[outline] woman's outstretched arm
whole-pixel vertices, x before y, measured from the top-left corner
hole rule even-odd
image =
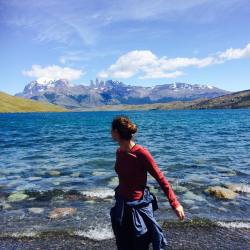
[[[159,168],[150,152],[145,148],[144,149],[142,156],[142,160],[144,165],[149,173],[155,178],[166,195],[172,208],[175,209],[179,206],[180,206],[180,204],[170,184],[167,179]]]

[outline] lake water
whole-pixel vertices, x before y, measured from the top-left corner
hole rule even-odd
[[[118,111],[96,112],[0,114],[0,235],[34,235],[38,232],[53,230],[67,230],[75,235],[79,235],[99,240],[113,237],[110,224],[109,211],[114,202],[113,197],[113,189],[117,186],[118,182],[114,169],[115,159],[115,153],[118,146],[111,138],[110,130],[113,117],[119,114],[126,114],[137,124],[138,128],[135,141],[148,149],[151,153],[173,188],[178,199],[183,206],[187,220],[197,217],[214,221],[224,227],[249,228],[250,222],[250,110],[235,110],[153,111]],[[159,221],[174,221],[178,220],[157,182],[149,174],[148,183],[159,200],[159,209],[154,213]],[[204,191],[211,186],[223,186],[232,183],[236,184],[240,191],[234,199],[230,200],[217,199]],[[52,219],[48,217],[55,207],[73,207],[77,209],[74,214],[57,219]]]

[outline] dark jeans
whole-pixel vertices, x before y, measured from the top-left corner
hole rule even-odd
[[[137,237],[133,234],[132,221],[132,214],[130,211],[130,207],[125,204],[124,210],[124,214],[122,224],[123,224],[122,229],[122,231],[117,235],[116,236],[116,241],[117,249],[120,250],[149,250],[150,238],[149,232],[148,232],[143,235],[139,237]]]

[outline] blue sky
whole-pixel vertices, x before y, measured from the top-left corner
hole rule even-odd
[[[25,85],[31,81],[41,78],[49,79],[66,78],[75,84],[83,84],[88,85],[92,78],[119,80],[129,84],[148,86],[176,82],[184,82],[196,84],[210,84],[231,91],[250,89],[250,2],[246,0],[156,0],[152,1],[122,0],[107,1],[53,0],[34,1],[28,0],[0,0],[0,49],[1,53],[0,68],[0,90],[12,94],[22,91]]]

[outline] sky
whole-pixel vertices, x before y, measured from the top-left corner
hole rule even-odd
[[[0,90],[10,94],[15,94],[22,91],[29,82],[39,79],[68,79],[71,83],[89,85],[90,81],[95,79],[106,80],[112,79],[133,85],[149,86],[177,82],[184,82],[194,84],[207,84],[231,91],[238,91],[250,88],[250,0],[244,0],[139,0],[88,0],[42,0],[0,0]]]

